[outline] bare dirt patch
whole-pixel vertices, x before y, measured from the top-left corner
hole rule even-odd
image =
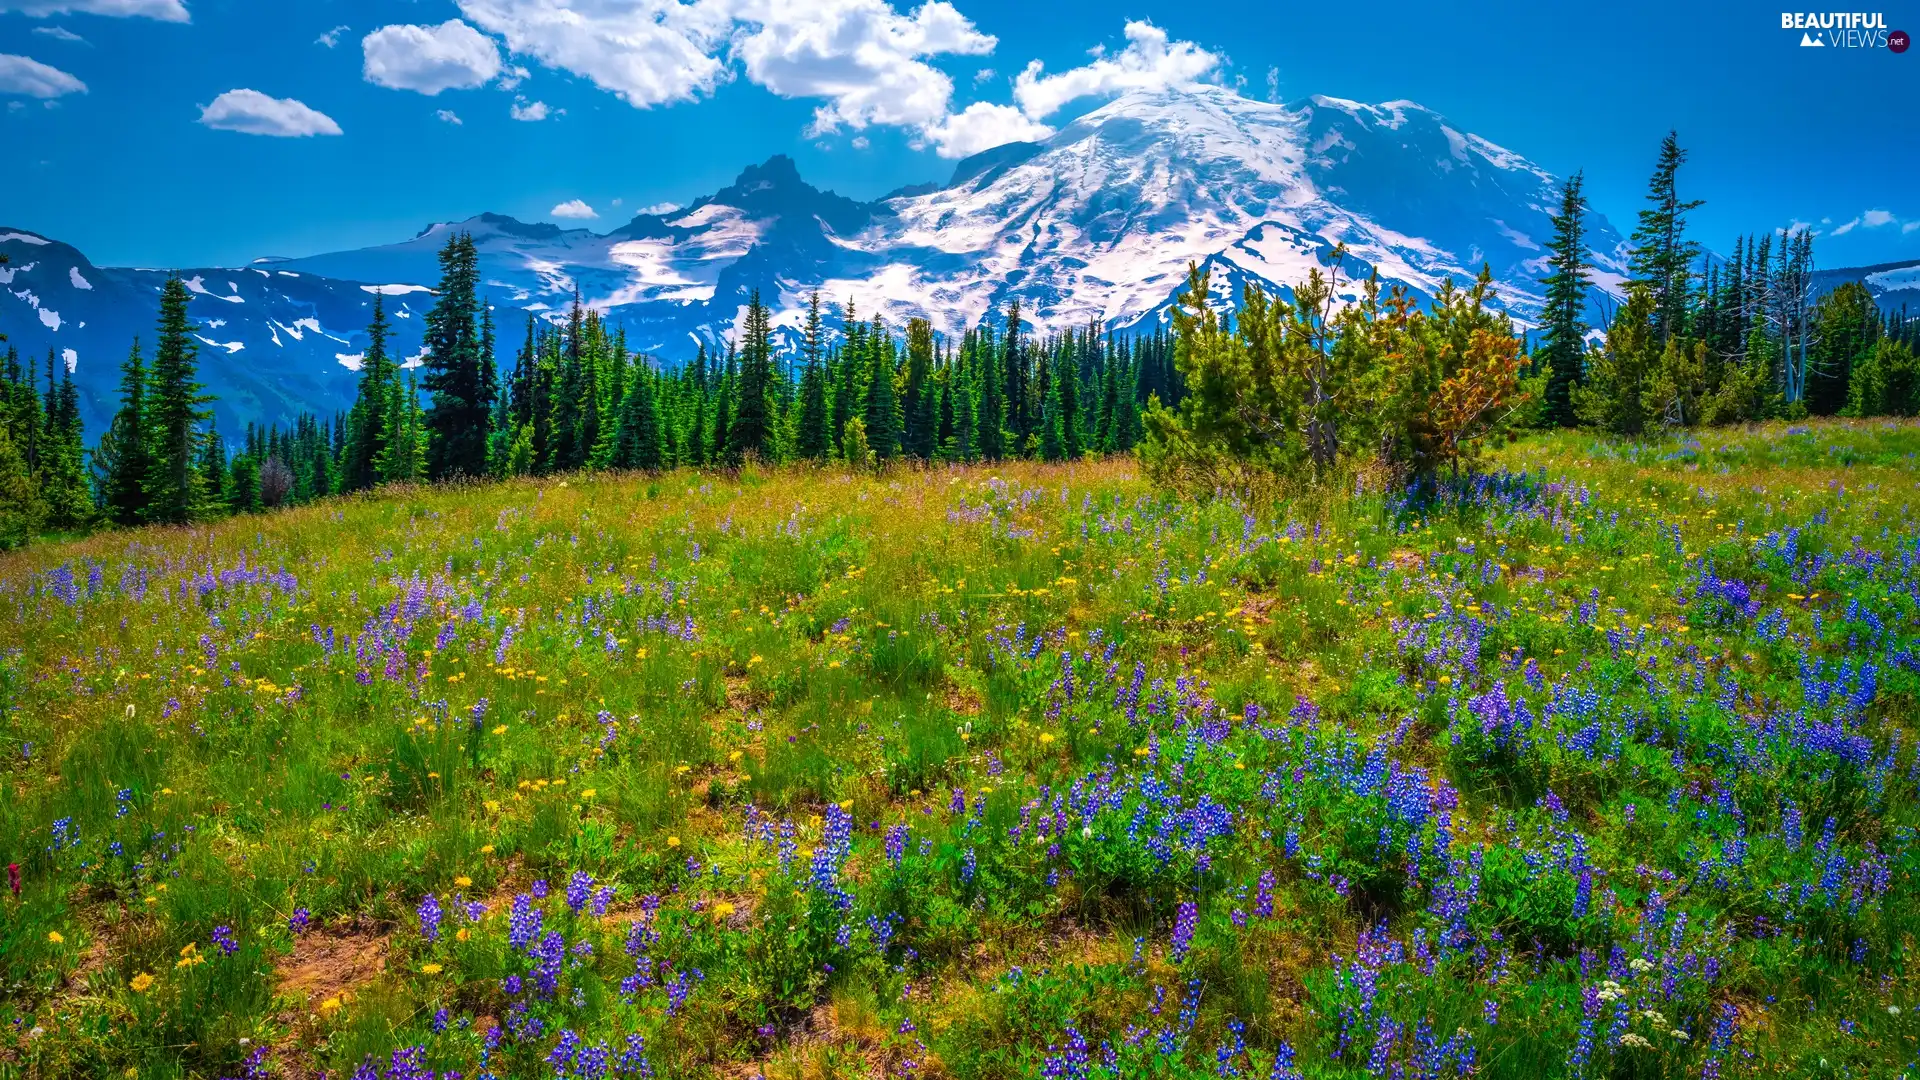
[[[282,994],[316,1003],[355,989],[372,981],[385,971],[388,948],[388,935],[374,932],[371,928],[355,928],[340,932],[315,930],[296,939],[294,951],[276,967],[278,988]]]

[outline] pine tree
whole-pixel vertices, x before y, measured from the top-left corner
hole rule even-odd
[[[489,425],[495,387],[490,383],[491,357],[483,357],[476,296],[478,280],[477,255],[470,233],[461,233],[451,237],[439,256],[441,279],[436,302],[426,317],[425,387],[432,396],[432,406],[425,419],[426,479],[485,476]]]
[[[938,432],[937,389],[932,379],[934,343],[931,323],[923,318],[911,318],[907,330],[907,372],[904,408],[904,452],[924,462],[931,462],[939,448]]]
[[[869,362],[869,377],[863,417],[865,440],[876,463],[885,463],[897,455],[899,448],[899,419],[894,383],[894,370],[891,340],[876,315],[868,340]]]
[[[147,411],[143,424],[151,454],[146,489],[146,518],[153,522],[175,524],[190,522],[203,504],[205,483],[197,467],[201,445],[200,425],[211,415],[202,408],[210,401],[197,380],[197,354],[187,310],[191,296],[182,280],[174,275],[163,285],[155,354],[144,404]]]
[[[1552,426],[1571,426],[1576,422],[1571,391],[1583,379],[1582,362],[1586,350],[1584,312],[1589,281],[1586,271],[1583,174],[1577,173],[1567,179],[1563,187],[1559,212],[1552,216],[1553,238],[1549,244],[1548,265],[1553,272],[1545,279],[1546,301],[1543,313],[1544,340],[1540,354],[1549,367],[1545,392],[1544,418]]]
[[[795,454],[798,458],[813,461],[825,460],[831,450],[832,442],[829,426],[826,373],[822,368],[823,344],[819,296],[816,292],[811,295],[803,333],[804,369],[800,380],[798,414],[796,423]]]
[[[744,340],[740,348],[738,381],[734,394],[734,414],[729,418],[729,460],[740,461],[749,456],[764,458],[769,456],[771,428],[768,406],[771,372],[770,317],[757,289],[752,292],[744,323]]]
[[[1687,333],[1686,319],[1692,269],[1699,256],[1699,246],[1685,237],[1686,215],[1703,204],[1702,200],[1681,201],[1677,188],[1677,172],[1686,159],[1686,152],[1679,147],[1676,133],[1670,131],[1663,141],[1655,171],[1649,183],[1648,207],[1639,212],[1639,223],[1632,237],[1631,271],[1636,281],[1648,289],[1653,306],[1652,325],[1654,349],[1663,350],[1669,337]]]
[[[0,428],[0,550],[16,548],[28,543],[38,534],[45,518],[45,507],[25,461],[9,431]]]
[[[374,486],[379,480],[374,462],[380,460],[393,433],[387,428],[389,399],[397,378],[397,366],[386,351],[391,328],[384,314],[383,294],[375,293],[372,321],[368,327],[369,344],[362,357],[356,399],[351,412],[346,459],[343,465],[345,490],[362,490]]]

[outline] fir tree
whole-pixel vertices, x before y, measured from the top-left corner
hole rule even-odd
[[[362,490],[373,486],[379,481],[375,462],[381,459],[392,434],[387,427],[389,399],[397,378],[397,367],[386,350],[391,328],[384,314],[383,294],[375,293],[372,320],[367,329],[369,344],[362,357],[355,403],[352,407],[346,457],[342,466],[345,490]]]
[[[869,376],[863,417],[865,441],[876,463],[883,463],[895,457],[899,448],[899,423],[892,357],[892,341],[885,334],[880,320],[876,316],[868,342],[869,358]]]
[[[826,373],[822,368],[823,346],[819,296],[816,291],[810,297],[807,317],[803,329],[803,346],[804,366],[800,382],[795,444],[795,455],[801,459],[814,461],[825,460],[832,448],[827,398]]]
[[[737,462],[749,456],[768,457],[771,429],[768,406],[771,372],[770,318],[757,289],[752,292],[745,319],[744,336],[739,355],[738,381],[734,393],[734,412],[729,421],[729,459]]]
[[[1540,355],[1549,368],[1545,390],[1544,417],[1549,425],[1565,427],[1576,423],[1571,390],[1581,382],[1587,328],[1583,319],[1588,286],[1584,215],[1583,174],[1575,173],[1563,185],[1559,212],[1552,216],[1553,238],[1549,244],[1548,264],[1552,272],[1543,282],[1547,295],[1543,313],[1544,339]]]
[[[1636,281],[1648,290],[1653,307],[1651,325],[1655,350],[1663,350],[1669,337],[1687,333],[1686,319],[1692,269],[1699,256],[1699,245],[1685,238],[1686,214],[1704,204],[1701,200],[1682,201],[1678,196],[1677,173],[1687,154],[1678,146],[1677,133],[1670,131],[1663,141],[1657,166],[1649,183],[1648,206],[1639,212],[1638,225],[1632,237],[1631,271]]]
[[[477,255],[470,233],[452,236],[439,255],[441,278],[436,302],[425,318],[425,387],[432,396],[432,406],[425,419],[426,477],[433,480],[485,476],[489,424],[495,387],[490,383],[491,358],[483,356],[476,295],[478,280]]]
[[[150,451],[146,496],[146,518],[153,522],[175,524],[190,522],[202,506],[205,484],[199,469],[200,425],[211,415],[202,408],[210,401],[197,380],[197,354],[187,310],[191,296],[182,280],[175,276],[166,281],[162,291],[155,355],[144,403],[147,412],[142,426]]]
[[[931,323],[923,318],[909,319],[907,331],[907,362],[903,449],[905,453],[924,462],[931,462],[939,448],[938,434],[937,389],[932,380],[934,343]]]

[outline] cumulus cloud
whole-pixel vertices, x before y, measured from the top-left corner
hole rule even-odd
[[[556,205],[550,211],[550,216],[559,219],[583,220],[597,218],[598,214],[591,206],[582,200],[576,198]]]
[[[642,208],[635,211],[636,215],[647,216],[660,216],[670,214],[680,209],[682,204],[674,202],[658,202]]]
[[[1902,235],[1914,232],[1920,229],[1920,220],[1915,220],[1906,222],[1901,225],[1901,231]]]
[[[1896,222],[1896,217],[1888,211],[1877,209],[1867,210],[1860,219],[1863,225],[1870,228],[1883,226]]]
[[[501,73],[502,65],[495,41],[456,18],[435,26],[396,24],[379,28],[362,39],[365,80],[391,89],[410,90],[431,96],[449,89],[467,89],[481,86]]]
[[[486,31],[503,37],[512,53],[532,57],[546,66],[575,73],[637,107],[691,100],[714,89],[726,76],[725,66],[713,53],[725,42],[733,21],[720,3],[681,3],[676,0],[644,0],[617,4],[599,0],[457,0],[464,16]]]
[[[998,44],[947,0],[928,0],[904,12],[891,0],[455,0],[462,17],[440,28],[473,26],[500,39],[509,55],[579,76],[640,109],[697,100],[738,75],[781,97],[818,101],[806,133],[811,137],[888,125],[908,130],[916,144],[954,158],[1012,139],[1041,139],[1052,133],[1046,120],[1072,101],[1142,89],[1178,87],[1217,78],[1224,57],[1141,20],[1124,23],[1125,46],[1118,51],[1096,48],[1085,65],[1050,74],[1035,60],[1018,75],[1012,104],[977,102],[955,111],[953,80],[933,62],[942,57],[988,55]],[[500,66],[491,40],[485,38],[485,75],[512,92],[527,75],[524,68]],[[535,121],[561,112],[517,98],[513,116]],[[975,87],[993,81],[995,69],[982,67],[971,76]],[[481,68],[459,81],[443,85],[478,85]]]
[[[85,83],[71,74],[24,56],[0,54],[0,94],[21,95],[50,100],[69,94],[88,92]]]
[[[548,105],[542,101],[526,102],[524,98],[519,98],[509,111],[512,119],[525,122],[538,122],[543,121],[553,114],[554,110],[550,110]]]
[[[343,134],[338,124],[328,116],[294,99],[278,99],[254,90],[241,88],[222,93],[203,109],[199,122],[207,127],[249,134],[285,137]]]
[[[1174,88],[1198,84],[1217,71],[1223,58],[1190,42],[1172,42],[1165,31],[1146,21],[1130,21],[1125,24],[1126,48],[1111,56],[1096,48],[1091,63],[1051,75],[1044,74],[1044,67],[1039,60],[1031,61],[1016,79],[1014,95],[1023,113],[1033,119],[1044,119],[1076,99],[1092,96],[1112,96],[1132,90]]]
[[[315,43],[330,49],[336,47],[341,36],[351,28],[347,24],[340,24],[321,34],[315,39]]]
[[[90,14],[114,17],[142,17],[165,21],[186,23],[190,21],[190,16],[183,0],[0,0],[0,13],[16,12],[35,17],[72,13]]]
[[[463,126],[463,121],[452,109],[441,109],[436,111],[436,117],[440,120],[446,123],[457,126]]]
[[[949,111],[953,90],[952,79],[925,61],[937,55],[981,55],[992,51],[997,39],[982,33],[946,0],[932,0],[904,16],[882,0],[816,0],[806,3],[783,1],[756,5],[761,10],[744,12],[751,28],[738,35],[732,49],[751,81],[782,97],[826,99],[814,112],[810,136],[850,128],[856,131],[874,124],[919,127],[940,121]]]
[[[81,36],[61,26],[34,27],[33,33],[64,42],[86,44],[86,40]]]
[[[1053,134],[1053,129],[1046,124],[1030,119],[1014,106],[976,101],[960,112],[946,117],[924,129],[925,140],[943,158],[962,158],[1009,142],[1042,140]]]

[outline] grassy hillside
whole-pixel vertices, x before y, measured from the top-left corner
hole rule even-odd
[[[1915,1060],[1915,692],[1920,689],[1920,427],[1865,424],[1768,429],[1628,447],[1572,435],[1524,442],[1441,505],[1420,508],[1370,492],[1267,506],[1179,503],[1149,491],[1127,462],[903,473],[620,476],[383,493],[201,528],[109,534],[0,559],[0,857],[19,866],[18,896],[0,893],[0,1074],[45,1077],[500,1077],[1892,1076]]]

